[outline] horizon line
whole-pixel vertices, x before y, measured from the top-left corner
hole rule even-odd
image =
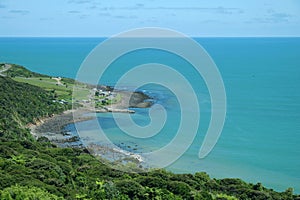
[[[264,35],[250,36],[188,36],[187,34],[187,37],[194,38],[300,38],[300,36],[294,35],[287,35],[269,36]],[[107,38],[114,37],[113,35],[111,36],[5,36],[7,35],[3,36],[0,35],[0,38]]]

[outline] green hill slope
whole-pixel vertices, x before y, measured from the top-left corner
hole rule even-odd
[[[5,139],[6,138],[14,139],[15,137],[24,138],[28,137],[27,131],[24,131],[24,126],[37,120],[44,117],[48,117],[56,113],[60,113],[68,108],[68,106],[57,103],[52,102],[53,98],[51,92],[48,92],[39,87],[34,86],[27,84],[17,82],[9,78],[0,76],[0,135],[5,135]]]

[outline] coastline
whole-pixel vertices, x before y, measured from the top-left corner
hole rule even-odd
[[[60,114],[53,115],[52,117],[45,118],[39,121],[35,124],[31,124],[27,126],[30,130],[31,134],[38,140],[40,138],[45,138],[52,143],[60,147],[84,148],[88,150],[91,155],[98,157],[106,162],[122,164],[131,162],[136,164],[140,168],[145,168],[145,159],[139,154],[124,150],[120,148],[110,147],[106,145],[96,144],[94,143],[84,144],[79,136],[70,133],[65,130],[65,126],[73,123],[95,119],[93,118],[95,117],[87,116],[92,111],[84,109],[70,109],[72,110],[67,110]],[[74,119],[73,114],[76,115],[76,119]]]
[[[65,132],[64,127],[68,125],[69,124],[93,119],[93,117],[89,116],[84,116],[90,112],[90,111],[83,109],[69,109],[71,110],[67,110],[60,114],[56,114],[50,117],[47,117],[37,121],[35,124],[30,124],[26,127],[29,128],[31,133],[36,139],[44,137],[48,138],[49,141],[54,143],[58,145],[70,141],[70,135]],[[72,116],[76,113],[76,119]],[[73,139],[75,139],[74,137],[73,135]]]
[[[144,103],[145,99],[153,99],[145,94],[141,92],[119,91],[117,92],[122,94],[122,98],[120,102],[101,108],[93,108],[92,103],[85,103],[82,107],[74,109],[67,110],[60,114],[56,114],[50,117],[48,117],[38,120],[33,124],[26,125],[28,129],[29,127],[31,133],[36,139],[43,138],[60,147],[85,148],[90,152],[90,154],[100,158],[100,161],[104,159],[109,162],[114,163],[121,163],[125,164],[131,162],[136,164],[140,168],[144,168],[145,160],[140,154],[135,153],[125,150],[121,148],[109,147],[106,145],[92,143],[86,144],[83,143],[81,138],[76,134],[71,133],[65,130],[66,126],[73,123],[90,120],[96,118],[88,114],[95,113],[101,113],[112,112],[132,114],[136,112],[128,108],[146,108],[151,106],[153,104],[149,102]],[[134,96],[133,101],[131,101],[131,96]]]

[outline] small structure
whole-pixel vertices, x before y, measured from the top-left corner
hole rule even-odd
[[[62,99],[58,101],[60,104],[68,104],[68,102],[66,100]]]

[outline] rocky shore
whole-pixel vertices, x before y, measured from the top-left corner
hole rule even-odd
[[[94,118],[89,114],[93,112],[116,112],[132,114],[136,112],[130,108],[146,108],[151,106],[152,104],[150,101],[145,103],[145,100],[151,99],[150,97],[141,92],[118,91],[122,96],[122,100],[119,102],[103,108],[101,109],[92,109],[90,105],[86,106],[85,105],[81,108],[66,111],[61,114],[52,116],[52,117],[37,121],[35,124],[31,124],[28,126],[30,129],[32,134],[38,139],[45,138],[51,142],[61,147],[66,147],[87,148],[93,154],[98,156],[102,156],[110,160],[109,158],[112,154],[114,158],[118,157],[119,160],[128,160],[129,157],[138,163],[142,163],[143,159],[140,155],[133,153],[120,149],[117,150],[112,148],[110,149],[106,147],[105,148],[95,144],[91,146],[84,146],[81,139],[78,135],[73,135],[73,133],[67,132],[64,128],[69,124],[77,122],[89,120]]]
[[[70,134],[65,130],[65,126],[72,123],[89,120],[93,119],[92,115],[91,117],[86,115],[91,112],[90,111],[81,109],[76,109],[78,110],[70,110],[66,111],[61,114],[55,115],[49,118],[43,119],[38,121],[34,124],[32,124],[28,125],[28,127],[31,131],[31,133],[36,139],[45,138],[55,144],[62,147],[65,146],[70,146],[81,147],[82,143],[79,138],[78,135],[72,135]],[[75,120],[73,116],[73,115],[77,116]]]
[[[115,90],[115,92],[121,95],[122,97],[121,101],[115,104],[113,104],[109,106],[106,107],[109,108],[113,110],[115,109],[119,109],[138,108],[148,108],[152,106],[153,104],[152,97],[149,96],[142,92],[136,91],[138,92],[122,91]]]

